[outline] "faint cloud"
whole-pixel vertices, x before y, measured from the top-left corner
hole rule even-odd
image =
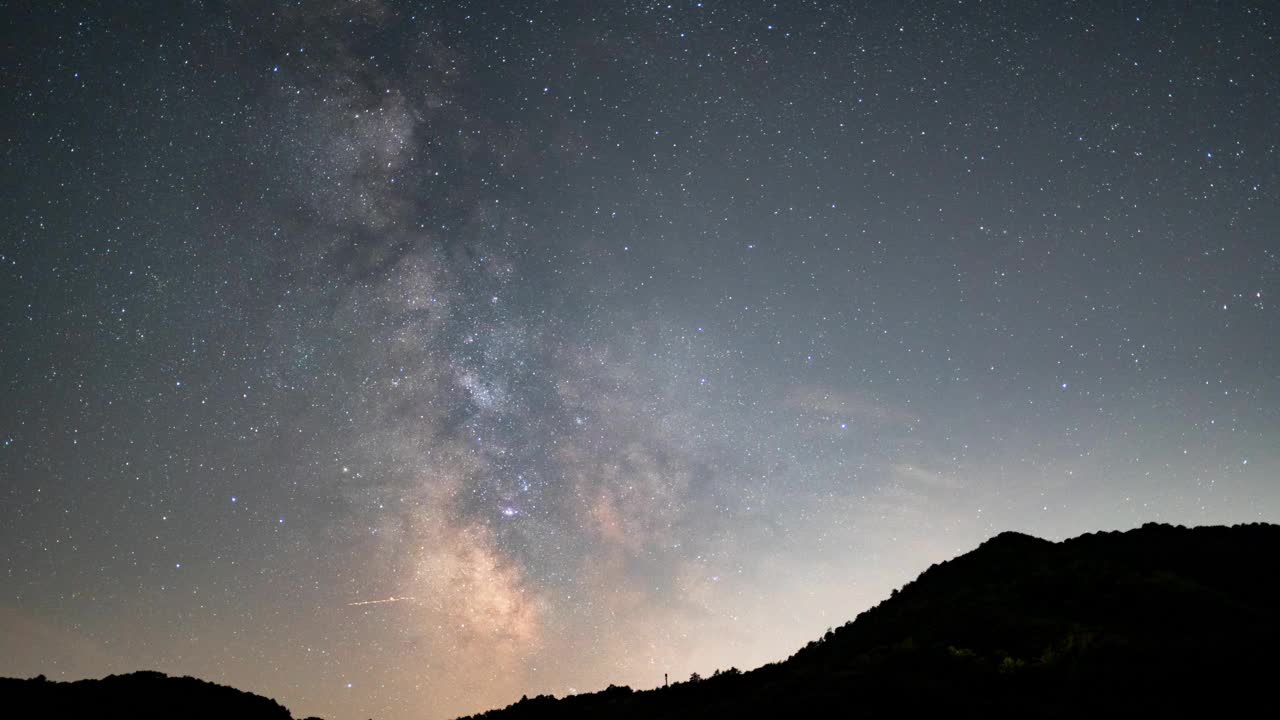
[[[913,464],[896,464],[891,467],[892,476],[897,482],[924,489],[958,489],[962,486],[959,478],[952,474],[932,470]]]
[[[906,410],[869,396],[834,388],[818,386],[793,388],[784,398],[784,406],[803,418],[830,425],[834,429],[848,429],[840,425],[864,426],[868,425],[885,426],[906,426],[918,424],[919,418]]]

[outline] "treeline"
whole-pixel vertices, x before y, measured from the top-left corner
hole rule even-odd
[[[1261,524],[1194,528],[1149,524],[1133,531],[1089,534],[1056,543],[1016,533],[1002,533],[966,555],[935,565],[884,601],[805,646],[788,659],[744,673],[734,669],[644,692],[613,686],[602,692],[561,698],[543,695],[473,717],[493,720],[592,718],[799,717],[862,714],[1020,715],[1030,717],[1224,715],[1270,699],[1265,691],[1280,666],[1275,649],[1280,638],[1280,574],[1273,570],[1280,553],[1280,526]]]

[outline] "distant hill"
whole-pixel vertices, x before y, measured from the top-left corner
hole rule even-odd
[[[189,677],[170,677],[159,672],[142,671],[133,673],[72,682],[53,682],[43,678],[25,679],[0,678],[0,718],[73,718],[83,720],[125,718],[132,720],[230,720],[293,720],[290,712],[272,699]]]
[[[1274,708],[1277,697],[1271,688],[1280,666],[1280,525],[1191,528],[1151,524],[1133,531],[1090,534],[1056,543],[1016,533],[1002,533],[964,556],[933,566],[891,597],[780,662],[743,673],[733,670],[645,692],[622,687],[560,699],[541,695],[470,719],[503,720],[598,718],[744,718],[922,716],[950,717],[1217,716],[1240,714],[1252,704]]]
[[[1137,530],[1087,535],[1055,543],[1016,533],[1002,533],[961,557],[933,566],[892,596],[782,661],[745,673],[734,669],[644,692],[622,687],[559,699],[543,695],[475,716],[471,720],[867,717],[1206,717],[1245,716],[1250,706],[1275,707],[1277,694],[1270,688],[1280,672],[1280,525],[1189,528],[1150,524]],[[72,683],[0,678],[0,717],[291,720],[289,711],[271,699],[191,678],[139,672]]]

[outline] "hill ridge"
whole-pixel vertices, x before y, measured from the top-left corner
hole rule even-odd
[[[698,681],[639,691],[623,686],[559,699],[543,695],[464,719],[521,720],[525,718],[775,716],[834,713],[854,703],[886,711],[1014,712],[1036,717],[1064,717],[1084,711],[1101,714],[1156,707],[1176,716],[1191,708],[1227,702],[1216,693],[1229,685],[1238,693],[1235,703],[1266,684],[1245,685],[1277,670],[1277,662],[1258,650],[1280,639],[1276,599],[1280,594],[1278,578],[1242,571],[1242,559],[1274,557],[1280,550],[1280,526],[1263,523],[1197,527],[1148,523],[1139,528],[1091,533],[1055,541],[1013,531],[1000,532],[966,553],[933,565],[882,601],[781,660],[744,673],[733,669]],[[1173,678],[1187,680],[1163,697],[1153,688]],[[1213,621],[1194,625],[1195,611]]]
[[[210,720],[234,717],[249,720],[293,720],[291,712],[272,698],[190,676],[171,676],[155,670],[140,670],[131,672],[71,681],[52,681],[41,675],[28,679],[0,678],[0,715],[15,717],[83,718],[125,716],[139,720],[181,717],[196,720]]]
[[[564,698],[542,695],[471,716],[470,720],[522,720],[592,718],[802,717],[847,714],[852,706],[868,713],[945,713],[952,716],[1014,715],[1053,718],[1091,715],[1222,715],[1269,699],[1265,691],[1280,668],[1280,577],[1270,566],[1280,553],[1280,526],[1266,523],[1195,527],[1150,523],[1131,530],[1088,533],[1054,542],[1015,531],[1000,532],[968,552],[933,565],[885,599],[783,659],[743,673],[734,668],[662,688],[637,691],[622,685]],[[273,699],[195,678],[145,670],[95,679],[64,682],[0,677],[0,709],[14,717],[106,717],[293,720],[289,711]]]

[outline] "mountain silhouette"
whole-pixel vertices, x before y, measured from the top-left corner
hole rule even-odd
[[[194,720],[221,720],[233,718],[247,720],[292,720],[291,712],[272,699],[190,677],[171,677],[155,671],[140,671],[133,673],[69,682],[48,681],[42,676],[30,679],[0,678],[0,717],[25,718],[74,718],[88,720],[96,718],[128,718],[132,720],[171,720],[179,718]]]
[[[1149,524],[1132,531],[1089,534],[1056,543],[1017,533],[1004,532],[963,556],[933,566],[892,596],[782,661],[745,673],[734,669],[644,692],[613,686],[601,692],[562,698],[540,696],[471,717],[475,720],[606,718],[740,718],[922,716],[955,717],[1220,716],[1275,704],[1269,685],[1280,669],[1280,572],[1280,526],[1260,524],[1191,528]]]
[[[636,691],[624,686],[559,699],[545,694],[468,718],[474,720],[868,717],[895,716],[1073,718],[1083,716],[1235,716],[1275,704],[1270,685],[1280,670],[1280,526],[1264,524],[1191,528],[1149,524],[1132,531],[1088,534],[1056,543],[1013,532],[1001,533],[967,554],[933,566],[885,600],[797,651],[788,659],[743,673],[733,668],[653,690]],[[93,718],[97,717],[292,720],[288,710],[271,699],[191,678],[139,672],[68,683],[0,678],[0,717]]]

